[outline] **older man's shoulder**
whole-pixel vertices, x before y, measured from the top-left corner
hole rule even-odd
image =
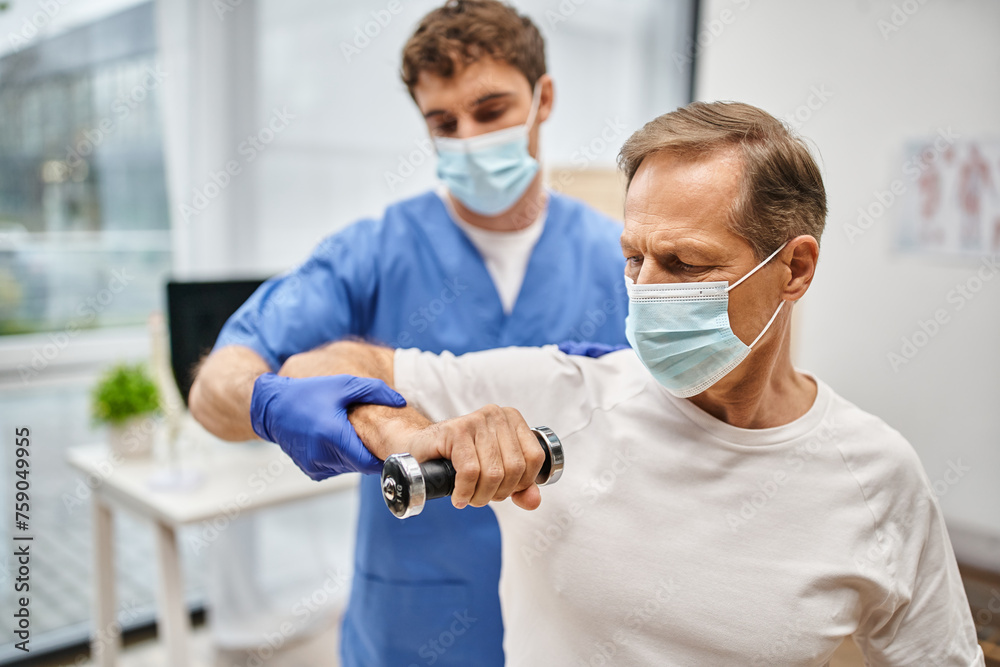
[[[891,499],[926,493],[930,488],[926,474],[917,452],[905,436],[878,416],[871,413],[831,390],[831,401],[828,418],[834,436],[833,440],[845,465],[857,481],[869,503],[889,503]]]

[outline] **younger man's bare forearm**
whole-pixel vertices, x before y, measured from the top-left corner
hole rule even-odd
[[[255,379],[271,369],[258,354],[248,348],[237,346],[229,346],[222,348],[208,356],[199,368],[189,396],[189,407],[192,414],[209,432],[224,440],[241,441],[256,439],[250,420],[249,410]]]

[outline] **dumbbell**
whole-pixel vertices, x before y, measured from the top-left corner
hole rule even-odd
[[[437,459],[420,463],[409,453],[389,455],[384,464],[381,477],[383,497],[388,508],[396,517],[403,519],[419,514],[428,500],[450,496],[454,489],[456,471],[451,462],[445,459]],[[564,461],[562,443],[551,429],[543,426],[531,429],[545,453],[545,460],[536,478],[537,485],[553,484],[561,477]]]

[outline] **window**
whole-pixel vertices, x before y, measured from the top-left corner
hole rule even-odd
[[[156,63],[152,2],[33,45],[0,59],[0,278],[0,335],[66,330],[73,333],[83,329],[141,323],[159,302],[163,277],[171,265],[170,239],[159,112],[159,85],[165,76]]]
[[[30,425],[33,435],[31,514],[32,551],[31,596],[32,631],[30,656],[14,649],[13,625],[7,623],[0,632],[0,660],[34,657],[52,648],[87,641],[91,611],[91,568],[89,490],[65,462],[65,451],[72,446],[100,441],[104,435],[89,422],[89,395],[97,367],[121,355],[134,356],[145,346],[143,333],[128,339],[116,327],[143,324],[151,311],[160,308],[164,279],[172,264],[160,112],[162,72],[158,69],[153,3],[147,2],[44,40],[40,37],[0,60],[0,424],[6,443],[17,426]],[[155,580],[152,536],[147,525],[126,516],[116,520],[120,618],[127,626],[151,620]],[[49,352],[55,341],[81,340],[86,330],[95,330],[79,348],[100,348],[92,354],[62,353],[58,360],[68,372],[55,372]],[[14,558],[0,558],[0,609],[14,609]],[[186,549],[188,599],[199,599],[203,585],[200,562]],[[12,455],[0,458],[0,492],[10,499],[13,491]],[[47,361],[40,372],[25,376],[20,370],[35,351]],[[9,542],[11,526],[0,532]],[[86,355],[87,364],[73,365]]]

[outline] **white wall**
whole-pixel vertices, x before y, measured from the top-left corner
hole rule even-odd
[[[799,364],[816,372],[840,393],[901,431],[916,448],[932,481],[938,481],[953,538],[967,528],[993,536],[992,566],[1000,564],[1000,301],[1000,276],[996,276],[960,311],[945,298],[950,289],[972,277],[982,261],[895,255],[891,243],[898,203],[851,244],[844,227],[856,221],[858,207],[866,207],[901,174],[903,143],[949,127],[964,138],[998,138],[1000,129],[1000,4],[992,0],[856,0],[849,2],[802,2],[798,0],[705,0],[702,10],[702,28],[715,21],[716,35],[704,34],[697,75],[697,99],[746,101],[783,118],[808,102],[814,88],[824,89],[825,103],[817,98],[800,131],[820,148],[830,211],[816,283],[799,309]],[[918,354],[894,373],[886,357],[942,307],[951,318]],[[877,21],[891,21],[894,4],[916,12],[884,37]],[[955,484],[947,484],[951,464],[968,468]],[[1000,188],[1000,165],[993,165],[994,186]]]

